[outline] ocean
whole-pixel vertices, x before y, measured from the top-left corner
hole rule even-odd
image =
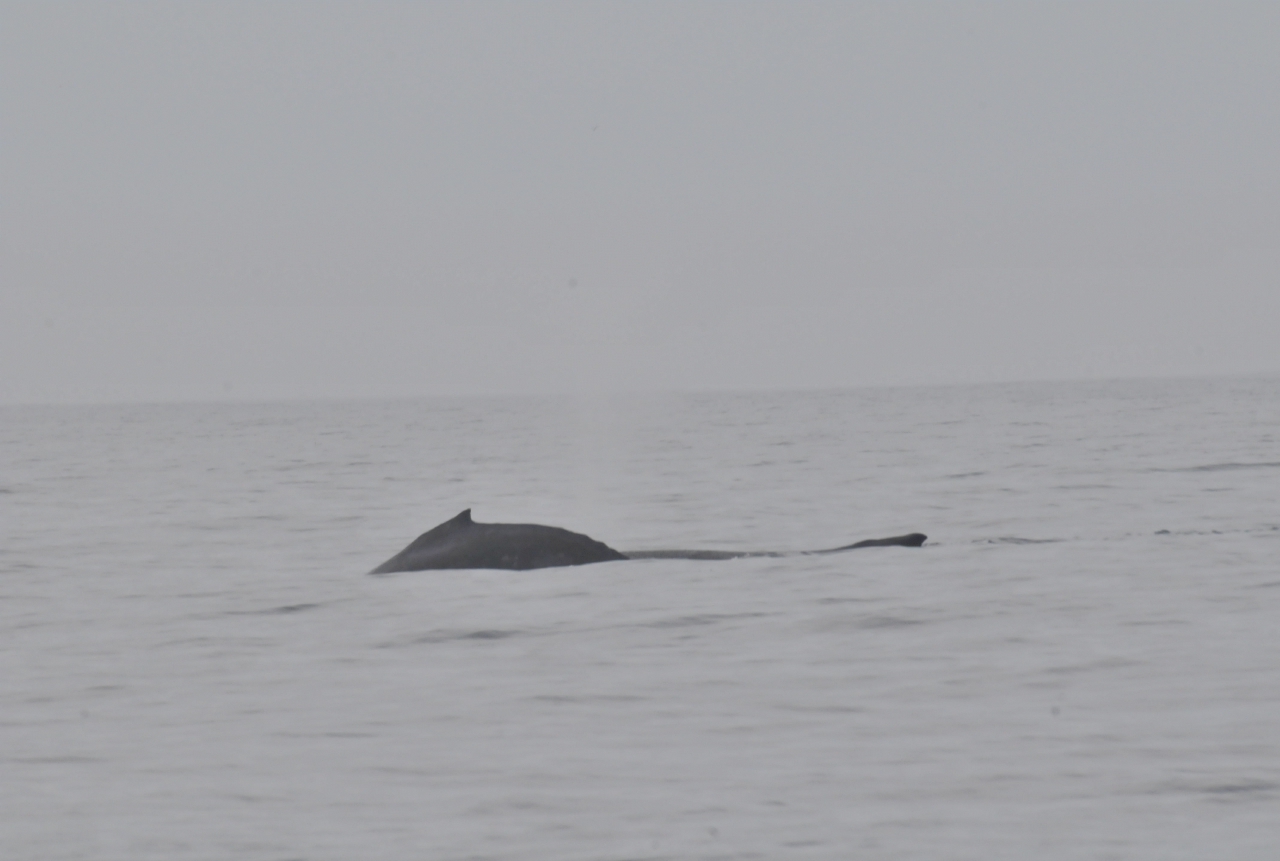
[[[1280,382],[1278,378],[1033,383],[809,392],[0,408],[0,857],[17,861],[256,859],[267,861],[790,859],[1269,859],[1280,844]],[[930,536],[924,547],[729,561],[643,560],[521,572],[482,570],[366,575],[420,533],[470,507],[479,522],[539,522],[584,532],[618,549],[807,550],[918,530]]]

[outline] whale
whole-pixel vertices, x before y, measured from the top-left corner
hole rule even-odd
[[[754,557],[776,557],[829,554],[870,547],[920,547],[927,539],[926,535],[918,533],[861,541],[840,547],[811,551],[646,550],[620,552],[583,534],[557,527],[533,524],[476,523],[469,508],[451,519],[422,534],[401,551],[368,573],[375,575],[427,570],[476,569],[526,570],[614,561],[652,559],[723,560]]]

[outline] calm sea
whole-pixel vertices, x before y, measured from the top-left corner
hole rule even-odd
[[[45,860],[242,859],[329,861],[532,859],[1274,859],[1280,845],[1280,379],[1031,384],[768,394],[0,408],[0,858]],[[810,549],[916,530],[931,536],[924,549],[876,548],[832,556],[703,561],[634,561],[528,572],[464,571],[365,576],[419,533],[469,507],[478,521],[542,522],[584,532],[617,548]]]

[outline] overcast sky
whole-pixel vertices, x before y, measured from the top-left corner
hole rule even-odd
[[[320,397],[657,389],[790,388],[1065,378],[1280,373],[1280,3],[521,3],[10,3],[0,5],[0,402]]]

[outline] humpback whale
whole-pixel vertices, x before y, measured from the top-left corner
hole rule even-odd
[[[443,569],[492,569],[523,570],[635,559],[675,559],[720,560],[736,558],[826,554],[861,548],[891,546],[920,547],[926,539],[926,535],[915,533],[887,538],[866,540],[845,546],[815,551],[783,552],[765,551],[653,550],[622,553],[585,535],[556,527],[532,524],[475,523],[468,508],[453,518],[422,534],[399,553],[369,572],[374,574]]]

